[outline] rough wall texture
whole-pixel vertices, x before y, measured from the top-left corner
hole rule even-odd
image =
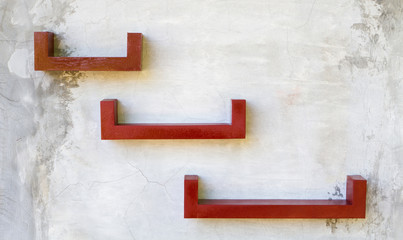
[[[402,43],[403,1],[343,0],[226,1],[136,0],[65,0],[5,0],[0,2],[0,188],[0,240],[138,239],[403,239],[403,159],[403,90]],[[198,174],[202,180],[200,196],[208,198],[345,198],[345,175],[359,174],[368,179],[367,218],[362,220],[269,220],[183,219],[183,178],[184,174]],[[99,101],[105,98],[120,99],[120,119],[125,122],[229,122],[230,98],[243,98],[247,100],[247,138],[243,140],[187,140],[100,141]],[[58,55],[85,56],[125,56],[126,32],[140,32],[144,33],[143,72],[34,72],[33,67],[33,31],[51,31],[57,34]]]

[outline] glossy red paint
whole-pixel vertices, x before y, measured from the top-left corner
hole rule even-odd
[[[142,43],[142,33],[127,33],[127,57],[54,57],[54,34],[50,32],[34,32],[35,70],[40,71],[141,71]]]
[[[100,104],[101,120],[101,139],[106,140],[131,139],[218,139],[241,138],[245,138],[246,118],[246,100],[232,100],[232,124],[119,124],[117,114],[117,99],[102,100]]]
[[[268,200],[258,200],[216,199],[198,199],[198,175],[186,175],[184,183],[184,217],[187,218],[365,218],[366,204],[366,180],[362,177],[358,175],[353,175],[347,176],[347,189],[346,200],[292,200],[288,199]]]

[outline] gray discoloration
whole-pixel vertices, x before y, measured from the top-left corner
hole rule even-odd
[[[335,192],[331,195],[339,198],[343,198],[344,197],[343,194],[342,194],[339,186],[335,186]]]
[[[46,206],[49,200],[49,186],[50,188],[49,176],[53,170],[53,162],[57,155],[58,149],[63,143],[69,131],[72,127],[71,117],[68,108],[69,103],[72,99],[68,84],[60,84],[61,80],[56,78],[52,78],[47,81],[51,81],[50,85],[47,89],[37,91],[36,94],[43,97],[38,110],[41,114],[42,121],[38,127],[39,128],[36,135],[39,135],[40,144],[36,147],[35,173],[32,177],[32,193],[35,203],[37,209],[40,213],[41,224],[40,229],[36,230],[42,235],[42,239],[47,239],[47,211]]]
[[[79,87],[78,86],[78,80],[83,78],[85,76],[84,72],[74,71],[51,71],[47,73],[53,77],[54,81],[56,81],[56,83],[60,85],[64,85],[69,88]],[[63,35],[58,35],[60,36],[55,36],[54,41],[54,54],[55,56],[66,57],[70,56],[73,52],[73,50],[68,48],[63,43]],[[69,94],[63,94],[67,99]]]
[[[37,0],[33,6],[31,10],[32,14],[32,20],[35,28],[49,28],[45,30],[52,30],[57,29],[65,24],[65,18],[75,12],[75,1],[63,0],[52,1],[44,0]],[[32,11],[37,10],[39,11]],[[44,13],[46,14],[39,14]]]
[[[346,61],[347,61],[352,65],[358,68],[362,68],[360,69],[367,68],[368,66],[368,61],[371,59],[367,57],[357,56],[346,56]]]
[[[340,187],[336,185],[334,188],[334,193],[327,192],[329,193],[327,194],[331,194],[332,197],[329,197],[329,200],[332,200],[334,196],[336,199],[340,199],[344,198],[344,196],[342,192],[341,191]]]
[[[338,227],[337,228],[338,219],[326,219],[326,226],[329,227],[330,227],[331,231],[331,233],[335,233]]]
[[[28,239],[48,239],[47,219],[46,206],[48,202],[49,182],[49,176],[53,168],[53,162],[61,145],[72,126],[68,105],[72,98],[69,88],[78,86],[77,82],[83,75],[79,73],[63,73],[52,75],[47,75],[41,72],[30,72],[30,78],[22,78],[9,71],[7,63],[16,49],[27,49],[33,57],[33,29],[42,31],[45,24],[47,29],[53,29],[64,22],[64,16],[72,12],[71,1],[60,2],[56,1],[1,1],[0,8],[1,27],[0,32],[1,57],[0,73],[1,77],[0,90],[0,130],[2,138],[0,142],[0,157],[1,161],[0,174],[0,239]],[[38,8],[46,8],[48,15],[40,17],[30,14],[31,10]],[[33,58],[26,60],[30,70],[33,66]],[[24,59],[17,59],[17,61],[24,61]]]
[[[54,35],[54,56],[57,57],[66,57],[70,56],[73,52],[71,49],[67,48],[66,47],[63,43],[64,41],[64,35],[62,34],[57,34],[59,35]]]
[[[351,66],[361,69],[375,69],[379,72],[384,71],[388,62],[388,57],[386,35],[381,24],[381,19],[383,12],[382,7],[374,1],[355,1],[361,12],[362,18],[362,22],[352,24],[351,29],[354,42],[351,51],[351,55],[347,55],[341,63],[342,65],[346,63]]]
[[[360,171],[367,173],[368,179],[367,206],[367,217],[363,226],[367,229],[366,239],[391,239],[394,235],[398,235],[402,232],[394,220],[395,210],[403,203],[399,196],[403,185],[398,176],[401,175],[401,168],[392,166],[398,166],[401,161],[399,156],[390,151],[390,147],[401,147],[401,135],[397,136],[393,133],[400,123],[392,117],[399,112],[399,98],[397,94],[399,87],[396,83],[396,73],[401,73],[401,69],[396,67],[396,60],[393,56],[398,44],[396,40],[402,38],[402,2],[398,0],[380,1],[355,1],[361,12],[362,22],[351,25],[352,37],[352,44],[350,53],[340,64],[350,66],[352,85],[357,97],[361,94],[362,98],[354,98],[361,113],[361,119],[355,126],[363,126],[361,134],[356,137],[366,147],[362,155],[367,167]],[[343,222],[347,229],[352,226],[353,219]],[[370,95],[362,95],[362,89],[372,89]],[[391,140],[391,136],[396,139],[396,141]],[[327,221],[327,226],[333,226]]]
[[[382,30],[388,40],[394,40],[401,30],[402,29],[403,9],[403,2],[399,0],[378,0],[378,5],[379,3],[382,8],[381,9],[381,13],[379,17],[379,22]]]
[[[351,26],[352,29],[361,31],[365,32],[370,30],[369,26],[368,26],[364,23],[356,23]]]
[[[56,71],[49,74],[54,78],[54,81],[60,85],[64,85],[69,88],[74,88],[79,86],[78,81],[86,76],[85,73],[77,71]],[[67,98],[69,98],[70,94],[68,93],[63,95]]]

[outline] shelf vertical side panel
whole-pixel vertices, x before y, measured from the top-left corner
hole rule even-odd
[[[246,100],[241,99],[243,100],[235,99],[237,100],[232,100],[232,117],[231,122],[232,134],[234,138],[245,138],[246,128]]]
[[[185,176],[184,187],[184,217],[187,218],[197,218],[198,198],[198,176],[196,175],[187,175]]]
[[[357,218],[365,218],[366,212],[366,201],[367,183],[366,179],[358,175],[351,175],[347,177],[346,196],[346,200],[350,203],[351,203],[353,207],[352,210]]]
[[[143,37],[142,33],[128,33],[127,38],[127,70],[134,70],[132,71],[141,70],[142,68],[142,47]]]
[[[49,57],[53,57],[54,55],[54,34],[50,32],[35,32],[34,35],[34,66],[35,70],[46,70],[47,66],[49,63]]]
[[[117,100],[115,99],[105,99],[107,100],[103,100],[100,102],[101,132],[101,139],[111,139],[111,137],[115,135],[114,127],[118,122],[118,117]]]

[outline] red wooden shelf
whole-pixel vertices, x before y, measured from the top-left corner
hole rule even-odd
[[[35,70],[43,71],[137,71],[141,70],[142,42],[142,33],[128,33],[127,38],[127,57],[54,57],[54,34],[50,32],[34,32]]]
[[[219,123],[215,124],[132,124],[119,124],[117,114],[117,99],[102,100],[100,104],[101,120],[101,139],[107,140],[128,139],[217,139],[240,138],[245,138],[246,108],[246,100],[232,100],[232,124]]]
[[[365,218],[366,204],[366,180],[362,177],[358,175],[353,175],[347,176],[347,181],[346,200],[295,200],[287,199],[259,200],[255,199],[251,200],[225,199],[198,199],[198,175],[186,175],[184,183],[184,217],[187,218]]]

